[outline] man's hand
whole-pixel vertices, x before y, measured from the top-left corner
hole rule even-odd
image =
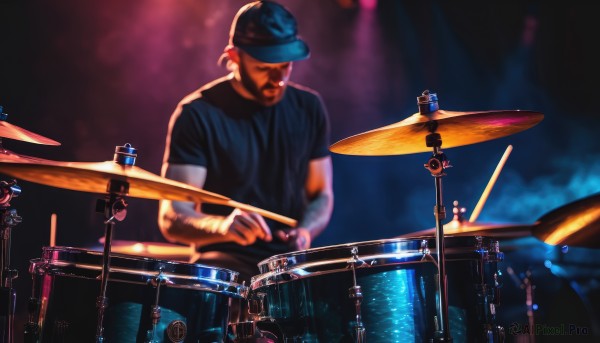
[[[287,242],[290,247],[294,250],[305,250],[310,248],[311,242],[311,238],[310,234],[308,230],[304,228],[295,228],[288,231],[276,231],[276,236],[284,242]]]
[[[239,209],[235,209],[227,218],[225,222],[228,227],[227,232],[224,234],[231,240],[243,246],[254,244],[257,239],[261,239],[269,243],[272,239],[272,235],[270,229],[262,216],[256,213],[243,211]]]

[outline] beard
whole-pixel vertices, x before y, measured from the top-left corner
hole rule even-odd
[[[286,85],[281,86],[271,83],[267,83],[260,87],[253,81],[247,72],[245,67],[241,62],[238,66],[239,71],[242,85],[254,96],[257,102],[264,106],[271,106],[275,104],[280,101],[283,97],[285,93]]]

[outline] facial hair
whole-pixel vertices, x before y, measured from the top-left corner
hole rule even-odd
[[[238,64],[238,69],[242,85],[254,96],[257,102],[264,106],[271,106],[275,104],[280,101],[283,96],[285,92],[285,85],[281,86],[276,85],[268,83],[261,87],[254,83],[247,72],[245,67],[243,63]],[[276,89],[281,87],[281,91],[274,95],[270,96],[265,95],[264,91],[270,89]]]

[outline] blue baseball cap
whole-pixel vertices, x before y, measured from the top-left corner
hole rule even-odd
[[[233,21],[230,32],[230,44],[241,49],[257,60],[268,63],[278,63],[301,60],[308,58],[310,54],[310,50],[305,42],[298,37],[297,24],[293,15],[283,6],[271,1],[255,1],[240,8]]]

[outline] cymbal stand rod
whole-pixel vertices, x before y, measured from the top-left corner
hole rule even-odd
[[[17,270],[11,269],[10,265],[11,243],[11,229],[21,222],[21,217],[17,215],[16,210],[9,208],[11,199],[18,196],[21,191],[14,180],[9,183],[4,181],[0,182],[0,239],[1,243],[0,248],[0,312],[0,343],[12,343],[14,338],[14,320],[16,300],[16,290],[12,287],[13,281],[18,275]]]
[[[441,178],[445,175],[444,171],[444,167],[448,165],[444,155],[438,147],[434,147],[432,157],[425,166],[432,174],[435,180],[436,202],[434,209],[434,214],[436,221],[436,247],[437,261],[439,272],[437,281],[438,281],[439,298],[438,302],[439,312],[439,325],[435,340],[442,342],[448,342],[452,341],[449,328],[448,301],[447,280],[445,264],[445,250],[443,226],[442,222],[446,217],[446,212],[443,204],[442,187],[442,182]]]
[[[442,177],[445,176],[445,168],[451,167],[445,155],[441,150],[442,143],[442,139],[440,134],[436,132],[439,124],[434,119],[427,122],[429,134],[426,137],[426,146],[431,147],[433,151],[433,155],[424,166],[428,170],[434,178],[435,182],[436,203],[434,209],[434,214],[436,221],[436,247],[437,261],[439,273],[437,278],[439,295],[438,302],[439,313],[438,322],[434,336],[434,341],[439,342],[452,342],[449,326],[448,303],[447,278],[445,264],[445,250],[443,226],[442,222],[446,217],[446,212],[443,204],[442,189]],[[437,94],[425,90],[420,97],[416,97],[420,115],[428,116],[439,109]]]
[[[108,284],[108,279],[110,271],[111,247],[112,236],[115,225],[115,220],[122,221],[125,217],[127,212],[126,210],[127,204],[121,195],[128,193],[129,185],[127,182],[111,180],[108,186],[108,190],[110,194],[107,201],[99,201],[100,204],[104,203],[104,211],[106,219],[105,223],[105,236],[103,254],[103,260],[101,278],[101,285],[100,294],[97,298],[96,305],[98,309],[96,336],[96,343],[104,342],[103,333],[103,325],[104,313],[108,305],[108,299],[106,295]]]
[[[114,223],[111,221],[107,221],[105,232],[105,240],[103,254],[103,261],[101,279],[101,285],[100,296],[98,296],[96,304],[98,311],[96,337],[96,342],[100,343],[104,341],[103,336],[103,324],[104,312],[108,304],[108,299],[106,296],[106,292],[108,281],[108,275],[110,267],[110,244],[112,236],[112,232],[114,228]]]

